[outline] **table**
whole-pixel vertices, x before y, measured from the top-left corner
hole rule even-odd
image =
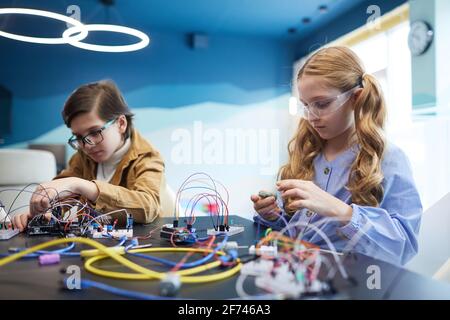
[[[155,280],[141,281],[129,281],[104,278],[89,273],[82,269],[83,261],[78,257],[63,257],[59,265],[39,266],[37,259],[22,259],[0,268],[0,299],[55,299],[59,300],[84,299],[123,299],[123,298],[97,289],[67,290],[62,289],[62,281],[66,275],[62,272],[70,265],[77,265],[81,267],[81,277],[88,279],[98,281],[124,289],[134,290],[151,294],[159,294],[159,281]],[[350,254],[343,256],[343,264],[352,279],[352,283],[344,279],[337,273],[332,283],[338,294],[321,298],[329,299],[450,299],[450,285],[433,280],[394,265],[359,254]],[[182,298],[207,299],[222,299],[237,298],[235,287],[237,275],[230,278],[212,283],[196,284],[182,284],[178,296]],[[237,216],[229,216],[230,224],[245,226],[245,232],[230,237],[229,241],[237,241],[241,247],[255,244],[257,228],[253,221]],[[30,247],[53,238],[49,237],[27,237],[23,233],[7,241],[0,241],[0,253],[6,253],[10,247]],[[150,225],[134,225],[134,235],[145,235],[151,230],[166,223],[172,223],[172,218],[159,218]],[[370,275],[368,268],[373,265],[378,266],[381,273],[381,289],[368,289],[367,282]],[[152,243],[153,247],[166,247],[171,245],[168,241],[159,237],[159,233],[155,232],[151,238],[140,243]],[[198,217],[194,225],[201,233],[212,226],[211,219],[207,217]],[[100,267],[114,270],[128,270],[109,259],[99,262]],[[157,264],[150,261],[134,258],[132,260],[151,268],[157,268]],[[253,281],[246,281],[246,290],[250,293],[259,292],[253,285]],[[110,246],[117,244],[115,240],[101,239],[104,244]],[[248,254],[248,248],[239,248],[239,255]],[[76,250],[89,247],[77,244]]]

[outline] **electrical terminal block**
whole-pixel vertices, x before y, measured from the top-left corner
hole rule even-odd
[[[207,229],[207,235],[216,235],[225,233],[229,236],[231,236],[244,232],[245,228],[242,226],[230,226],[227,231],[225,227],[223,231],[212,229]]]
[[[133,229],[112,229],[112,228],[111,224],[100,229],[94,229],[90,230],[90,234],[92,238],[96,239],[109,238],[120,239],[124,237],[125,237],[129,240],[133,238]]]
[[[166,224],[162,226],[160,233],[160,237],[164,239],[171,240],[177,243],[180,243],[189,241],[195,239],[196,235],[196,229],[192,227],[190,231],[185,228],[181,227],[174,227],[173,224]]]
[[[263,245],[257,248],[256,249],[255,245],[253,245],[249,247],[249,254],[261,256],[261,255],[265,256],[276,257],[278,254],[277,247],[275,246],[267,246]]]
[[[274,266],[274,264],[273,260],[260,260],[262,259],[255,261],[251,261],[243,265],[240,272],[243,274],[254,276],[262,276],[262,275],[270,273]]]
[[[0,240],[8,240],[17,235],[18,233],[19,235],[19,229],[15,228],[17,229],[0,229]]]

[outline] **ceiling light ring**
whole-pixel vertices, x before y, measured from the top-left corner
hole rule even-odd
[[[39,16],[61,21],[69,24],[75,27],[79,28],[80,32],[76,35],[72,35],[71,37],[49,38],[35,37],[25,36],[6,32],[0,30],[0,36],[15,40],[32,43],[47,44],[66,44],[70,42],[74,42],[81,41],[87,37],[88,33],[87,29],[84,29],[84,24],[77,20],[73,18],[60,14],[52,12],[42,10],[23,8],[0,8],[0,15],[7,14],[21,14]]]
[[[127,52],[139,50],[145,47],[149,44],[150,40],[148,36],[144,33],[138,30],[131,28],[122,26],[105,24],[87,24],[80,26],[75,26],[71,27],[64,31],[62,37],[65,38],[67,43],[76,47],[87,50],[105,52]],[[110,45],[101,45],[91,44],[79,41],[73,39],[72,35],[84,31],[90,32],[93,31],[101,31],[110,32],[121,33],[133,36],[142,40],[139,42],[128,45],[120,45],[116,46]]]

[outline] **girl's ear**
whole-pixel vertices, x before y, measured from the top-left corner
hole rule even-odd
[[[119,130],[120,133],[123,134],[126,132],[127,126],[127,120],[125,116],[124,115],[120,115],[117,121]]]

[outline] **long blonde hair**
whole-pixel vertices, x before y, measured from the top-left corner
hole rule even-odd
[[[381,164],[386,145],[384,134],[384,127],[386,119],[386,109],[384,97],[376,78],[365,73],[362,62],[354,52],[346,47],[328,47],[320,50],[313,54],[305,63],[299,71],[297,79],[300,80],[303,75],[321,76],[328,85],[344,92],[351,89],[360,83],[363,88],[354,105],[354,117],[357,141],[359,148],[356,158],[352,164],[347,188],[351,193],[353,203],[371,206],[379,206],[384,193],[381,183],[383,179]],[[288,144],[289,162],[280,169],[279,174],[280,179],[291,179],[314,180],[314,158],[322,152],[325,142],[315,131],[306,119],[301,118],[296,134]]]

